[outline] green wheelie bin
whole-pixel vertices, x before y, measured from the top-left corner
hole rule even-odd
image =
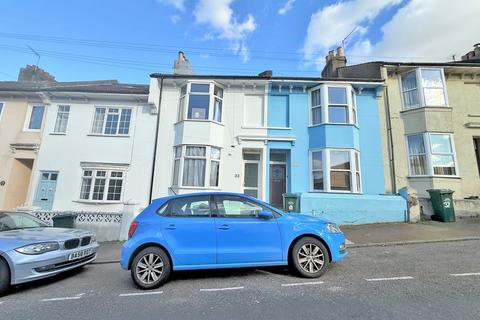
[[[428,191],[430,195],[432,206],[435,214],[431,219],[443,222],[455,222],[456,220],[455,216],[454,205],[452,196],[454,192],[453,190],[445,189],[430,189],[426,191]]]

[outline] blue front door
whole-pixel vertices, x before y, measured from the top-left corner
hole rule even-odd
[[[51,210],[53,206],[54,196],[55,196],[56,186],[58,178],[58,172],[42,171],[40,173],[40,178],[38,184],[34,201],[34,206],[39,207],[45,210]]]
[[[165,209],[162,220],[162,234],[166,242],[170,248],[178,265],[196,265],[215,264],[216,242],[214,219],[211,215],[210,204],[210,196],[189,196],[174,199],[170,201]]]
[[[263,219],[257,217],[258,212],[264,210],[269,210],[257,203],[245,198],[238,196],[215,196],[215,200],[218,216],[215,220],[217,235],[217,264],[226,264],[259,263],[278,262],[282,260],[282,248],[280,232],[276,219]]]

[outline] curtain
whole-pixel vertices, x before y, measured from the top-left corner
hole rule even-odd
[[[183,186],[204,186],[205,176],[205,171],[206,159],[185,159],[184,163],[183,178]],[[199,149],[198,147],[194,149]],[[188,154],[188,147],[187,152]]]

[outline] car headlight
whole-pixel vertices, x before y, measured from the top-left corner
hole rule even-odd
[[[326,223],[325,225],[328,230],[332,233],[340,233],[342,232],[339,227],[339,226],[333,223]]]
[[[94,233],[91,237],[91,239],[90,243],[92,244],[96,242],[96,236]]]
[[[25,246],[15,249],[15,251],[16,251],[23,254],[32,255],[42,254],[43,253],[58,250],[59,248],[59,243],[57,242],[48,242],[44,243],[39,243]]]

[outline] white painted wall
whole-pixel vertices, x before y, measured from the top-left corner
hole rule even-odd
[[[41,170],[58,171],[59,173],[53,206],[52,210],[97,211],[105,211],[114,212],[123,210],[123,202],[130,200],[136,200],[143,206],[148,205],[154,144],[156,120],[156,115],[151,113],[151,108],[147,103],[139,104],[126,101],[121,102],[115,101],[108,102],[104,100],[100,102],[91,101],[87,103],[64,101],[55,101],[47,108],[41,148],[37,158],[36,169],[32,176],[33,182],[29,194],[28,204],[32,206],[38,184],[39,176]],[[128,168],[125,174],[123,193],[121,199],[118,203],[102,204],[79,201],[82,173],[81,162],[128,164]],[[132,107],[132,115],[129,136],[96,136],[90,135],[94,116],[95,106]],[[52,134],[55,124],[59,104],[71,105],[68,123],[66,135]]]
[[[177,123],[180,93],[180,87],[187,81],[177,80],[175,84],[170,79],[164,81],[160,111],[160,128],[158,138],[157,160],[155,168],[154,191],[153,196],[156,198],[172,194],[171,190],[173,171],[173,149],[175,145],[184,144],[199,144],[215,146],[222,148],[220,168],[219,188],[206,187],[202,188],[194,187],[175,189],[176,193],[183,193],[209,191],[243,192],[243,160],[242,155],[244,149],[260,149],[264,160],[266,149],[266,143],[258,138],[267,137],[266,118],[266,100],[265,86],[268,81],[237,81],[233,80],[225,81],[220,80],[216,82],[224,86],[223,109],[222,125],[207,121],[184,121]],[[245,96],[253,94],[264,97],[264,122],[262,126],[248,127],[244,126],[244,119],[249,115],[244,112],[245,104],[250,100]],[[260,191],[260,198],[265,198],[265,176],[266,168],[265,161],[262,161]],[[159,79],[154,79],[150,84],[150,97],[159,97]],[[158,105],[158,99],[149,101]],[[249,113],[254,110],[246,108]],[[203,82],[197,78],[196,82]],[[239,144],[239,137],[243,138]]]

